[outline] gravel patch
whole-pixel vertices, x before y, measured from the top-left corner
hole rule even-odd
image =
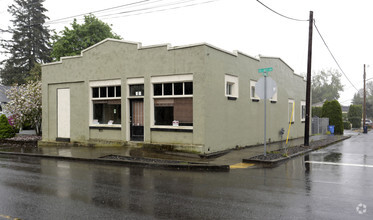
[[[259,155],[249,158],[250,161],[250,159],[267,161],[274,160],[287,157],[298,153],[306,152],[310,150],[315,150],[321,148],[321,147],[325,147],[336,142],[349,138],[349,136],[329,136],[325,139],[311,142],[309,146],[300,145],[281,149],[269,152],[268,152],[265,157],[264,154]]]
[[[28,146],[37,147],[37,143],[40,139],[41,141],[41,136],[33,135],[18,135],[12,138],[0,139],[0,146],[3,147],[11,147]]]
[[[12,138],[6,138],[5,140],[21,141],[37,141],[41,140],[41,136],[33,135],[20,135],[16,136]]]
[[[132,161],[147,162],[152,163],[171,164],[206,164],[204,163],[190,162],[182,161],[168,160],[152,158],[133,157],[124,156],[118,155],[106,155],[108,156],[103,156],[99,158],[107,159],[120,160]]]

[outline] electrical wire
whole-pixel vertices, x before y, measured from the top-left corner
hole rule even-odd
[[[349,100],[342,101],[339,103],[344,103],[352,100],[353,99],[347,99]]]
[[[345,73],[341,67],[333,54],[327,44],[320,32],[316,25],[316,22],[314,18],[314,22],[313,22],[316,29],[319,35],[327,49],[335,62],[340,70],[349,82],[355,89],[357,91],[359,91],[355,86],[350,80]]]
[[[50,24],[51,23],[57,22],[63,20],[74,18],[82,16],[89,14],[92,14],[106,11],[120,8],[124,7],[131,6],[151,1],[152,0],[141,0],[143,1],[139,1],[126,4],[117,6],[104,9],[94,11],[80,14],[67,17],[57,19],[46,22],[46,23]]]
[[[181,1],[173,2],[164,4],[151,6],[152,7],[139,8],[131,10],[124,11],[113,13],[102,15],[98,15],[97,17],[101,19],[101,18],[105,17],[109,17],[115,15],[126,14],[130,14],[135,12],[146,11],[159,8],[166,7],[170,6],[183,4],[191,2],[197,0],[183,0]],[[46,24],[50,24],[51,23],[56,24],[54,23],[59,23],[59,22],[55,20],[53,21],[46,22]],[[163,1],[161,0],[157,0],[159,1],[149,2],[152,3]],[[71,16],[72,18],[82,16],[80,15],[76,16]],[[187,6],[180,6],[176,8],[186,7]],[[139,13],[135,15],[141,14],[145,14],[143,13]],[[157,10],[160,11],[165,11],[163,10]],[[101,12],[105,10],[100,10]],[[95,13],[96,12],[92,12],[90,13]],[[171,8],[174,9],[176,9],[175,8]],[[85,13],[88,14],[90,14],[89,13]],[[84,15],[86,14],[81,14]],[[125,17],[124,15],[123,17]],[[60,18],[59,20],[61,20]]]
[[[135,10],[129,11],[125,11],[101,16],[97,16],[98,18],[111,16],[121,14],[126,14],[125,16],[121,16],[113,17],[114,18],[131,16],[144,14],[171,10],[187,7],[204,4],[214,2],[220,0],[213,0],[202,2],[186,5],[171,8],[161,9],[159,10],[140,13],[134,14],[130,14],[134,12],[150,10],[158,8],[171,6],[173,5],[182,4],[194,1],[197,1],[195,0],[183,0],[185,1],[173,2],[166,4],[145,8],[140,8]],[[117,9],[121,7],[130,6],[134,6],[134,4],[140,5],[151,4],[156,2],[163,1],[164,0],[158,0],[154,1],[148,0],[141,0],[143,1],[139,1],[124,5],[117,6],[109,8],[99,10],[86,13],[57,19],[45,22],[46,23],[37,23],[29,25],[23,27],[29,27],[37,25],[41,25],[45,24],[49,26],[49,25],[69,22],[67,19],[76,18],[85,15],[89,14],[102,12],[110,10]],[[10,28],[12,29],[4,30],[0,29],[0,33],[3,32],[9,32],[9,33],[13,30],[18,29],[20,28]],[[112,19],[110,18],[105,18],[108,19]]]
[[[264,6],[266,8],[278,15],[291,20],[298,21],[303,21],[301,22],[305,21],[309,21],[309,19],[307,20],[302,19],[298,19],[286,16],[272,9],[263,3],[261,1],[257,0],[257,2]]]
[[[178,9],[183,8],[190,7],[194,6],[199,5],[210,3],[217,1],[220,1],[218,0],[212,0],[208,1],[196,3],[180,6],[169,8],[162,9],[151,11],[149,11],[133,14],[124,15],[112,17],[106,18],[102,18],[105,19],[113,19],[123,17],[135,16],[137,15],[148,14],[153,13],[166,11]],[[118,14],[124,14],[122,13],[115,13],[117,14],[107,15],[108,16],[110,16]],[[99,18],[105,17],[107,16],[105,15],[103,16],[99,16]],[[187,2],[189,2],[188,0]]]

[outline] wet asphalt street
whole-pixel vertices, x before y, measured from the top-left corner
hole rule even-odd
[[[18,218],[25,219],[373,219],[373,133],[366,135],[354,135],[352,138],[304,156],[293,159],[275,168],[269,169],[254,167],[243,169],[233,169],[229,172],[216,173],[161,170],[133,167],[114,166],[13,156],[0,156],[0,219]]]

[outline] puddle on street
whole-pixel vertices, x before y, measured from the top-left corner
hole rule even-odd
[[[38,154],[42,153],[42,149],[38,148],[39,147],[29,146],[1,146],[0,149],[0,151],[7,152],[25,153],[33,153]]]
[[[341,161],[342,153],[332,152],[334,153],[331,153],[324,157],[324,161],[327,162],[339,162]]]

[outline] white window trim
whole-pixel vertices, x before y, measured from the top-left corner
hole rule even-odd
[[[165,98],[186,98],[191,97],[193,98],[194,93],[194,89],[192,95],[166,95],[154,96],[154,84],[168,83],[189,82],[193,82],[193,86],[194,85],[193,78],[193,74],[184,74],[180,75],[160,76],[155,76],[151,77],[151,88],[149,92],[150,94],[150,128],[157,128],[172,129],[179,130],[177,129],[189,130],[193,130],[193,126],[177,126],[155,125],[154,122],[154,99]]]
[[[182,74],[180,75],[159,76],[155,76],[151,77],[151,82],[152,84],[163,83],[176,82],[180,82],[193,81],[193,74]]]
[[[98,127],[104,127],[102,128],[109,127],[121,127],[121,123],[120,125],[115,124],[111,125],[105,124],[93,124],[93,101],[96,100],[101,100],[104,98],[92,98],[92,88],[96,87],[100,87],[117,86],[121,86],[121,81],[120,79],[117,79],[113,80],[108,80],[94,81],[90,81],[89,84],[89,101],[90,105],[89,118],[89,126]],[[106,100],[115,100],[120,99],[120,101],[123,94],[122,93],[120,98],[116,97],[108,97],[104,99]]]
[[[225,81],[224,85],[225,95],[227,97],[231,97],[238,98],[239,94],[239,88],[238,77],[233,75],[230,75],[226,74],[225,77]],[[231,84],[231,94],[227,94],[227,84]]]
[[[291,99],[289,99],[288,102],[288,123],[291,122],[295,123],[295,100]],[[290,111],[289,106],[290,102],[293,106],[293,102],[294,104],[294,113],[292,119],[292,121],[290,121],[290,117],[292,109]]]
[[[143,84],[144,84],[144,78],[142,77],[138,78],[128,78],[127,81],[127,85]]]
[[[300,110],[300,116],[301,122],[304,122],[306,117],[302,118],[302,107],[305,106],[306,109],[306,101],[305,103],[305,101],[301,101]],[[305,108],[305,114],[304,117],[306,114],[306,110]]]
[[[252,92],[252,88],[253,86],[256,90],[256,85],[257,81],[253,80],[250,80],[250,99],[253,100],[258,100],[259,102],[260,98],[257,96],[253,96]]]

